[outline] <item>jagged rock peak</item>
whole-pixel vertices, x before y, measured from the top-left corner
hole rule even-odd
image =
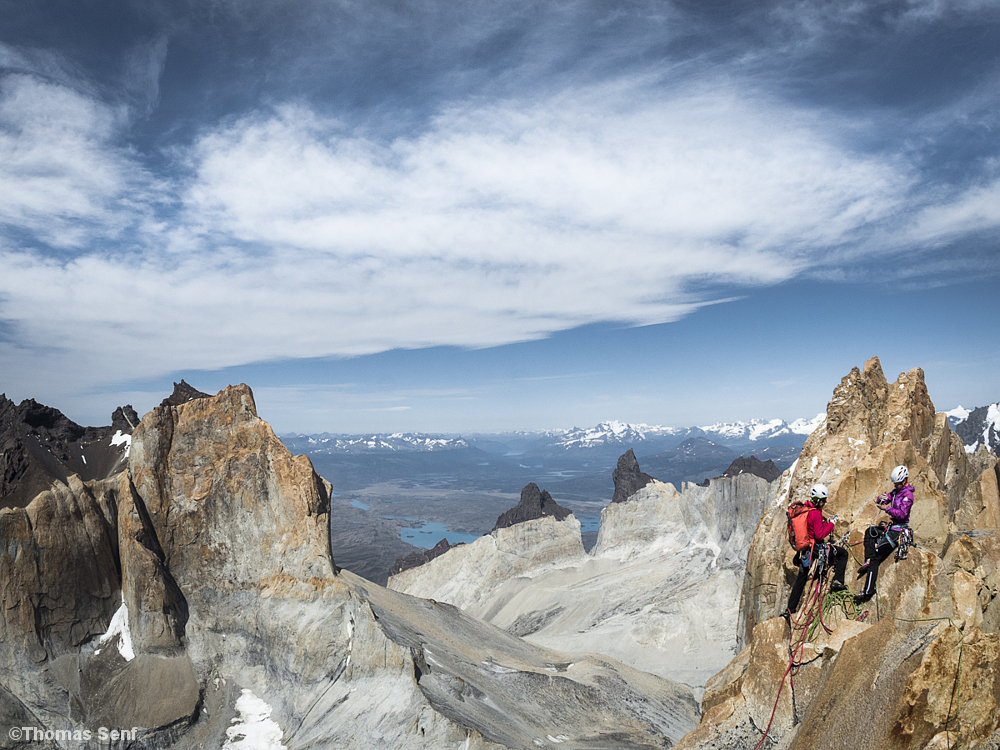
[[[463,542],[454,545],[450,544],[445,537],[429,550],[421,550],[399,557],[388,573],[391,576],[396,575],[406,570],[418,567],[441,555],[455,547],[462,546]]]
[[[112,413],[112,429],[130,435],[140,422],[140,417],[130,403],[123,407],[119,407]]]
[[[724,473],[723,476],[728,477],[733,477],[742,474],[752,474],[762,478],[769,483],[774,481],[781,475],[781,471],[777,467],[772,460],[762,461],[752,455],[748,458],[742,456],[734,460]]]
[[[492,531],[546,516],[552,516],[559,520],[563,520],[573,512],[557,504],[548,491],[541,490],[536,483],[530,483],[522,489],[519,504],[499,516]]]
[[[917,441],[930,434],[934,426],[934,407],[929,397],[925,383],[923,370],[919,367],[900,374],[895,384],[888,383],[877,357],[873,357],[865,363],[863,370],[854,367],[835,389],[827,410],[826,435],[850,434],[857,439],[865,438],[870,446],[903,440]]]
[[[615,489],[611,503],[622,503],[652,481],[654,481],[653,477],[641,471],[633,450],[629,449],[618,459],[617,466],[612,475]]]
[[[172,394],[161,402],[160,406],[178,406],[189,402],[196,399],[209,398],[210,394],[205,393],[196,389],[182,379],[179,383],[175,382]]]

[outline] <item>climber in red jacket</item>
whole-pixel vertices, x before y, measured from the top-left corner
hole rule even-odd
[[[837,516],[828,521],[824,519],[822,512],[828,498],[828,490],[824,484],[816,484],[811,489],[811,499],[806,504],[809,509],[807,523],[808,533],[812,543],[812,547],[797,553],[794,560],[799,569],[789,597],[787,608],[781,615],[787,620],[796,612],[809,574],[809,568],[819,545],[826,545],[828,560],[834,564],[834,576],[830,587],[830,591],[842,591],[847,589],[844,580],[848,556],[846,549],[825,541],[828,535],[833,533]]]

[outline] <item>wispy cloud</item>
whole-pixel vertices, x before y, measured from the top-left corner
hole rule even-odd
[[[894,161],[854,154],[838,145],[817,113],[792,110],[763,93],[724,80],[663,92],[641,82],[567,91],[542,99],[455,103],[415,136],[380,143],[357,135],[299,104],[256,113],[204,134],[184,155],[189,177],[174,185],[182,206],[168,223],[147,222],[126,255],[91,245],[72,259],[53,259],[38,251],[8,249],[0,255],[2,316],[15,322],[26,340],[74,350],[83,342],[103,357],[133,351],[124,375],[138,376],[183,367],[209,369],[270,358],[357,354],[434,345],[493,346],[605,319],[644,325],[674,320],[713,300],[710,293],[693,293],[691,284],[775,284],[801,273],[867,225],[893,215],[913,178]],[[76,118],[87,126],[65,156],[39,149],[36,166],[84,162],[59,180],[60,206],[45,204],[55,189],[22,190],[22,202],[35,201],[6,220],[66,245],[82,241],[33,224],[29,217],[85,217],[113,237],[125,219],[106,205],[119,200],[127,219],[132,198],[127,159],[109,145],[94,146],[113,124],[92,106]],[[127,309],[94,304],[127,291]],[[48,92],[80,108],[83,104],[66,92]]]

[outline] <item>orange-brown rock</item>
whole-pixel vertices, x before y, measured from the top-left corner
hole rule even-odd
[[[707,693],[701,726],[678,745],[687,748],[753,748],[774,708],[771,734],[785,748],[928,748],[953,746],[961,735],[961,747],[973,746],[996,733],[999,699],[995,662],[1000,616],[1000,502],[996,458],[983,451],[969,456],[942,413],[936,415],[919,368],[901,374],[893,384],[886,381],[877,358],[847,375],[835,389],[826,421],[808,438],[798,461],[781,479],[778,494],[761,519],[750,548],[742,595],[739,629],[742,652]],[[888,517],[870,501],[890,488],[889,473],[899,463],[908,466],[916,498],[909,518],[916,542],[905,560],[887,559],[880,568],[877,599],[858,608],[866,622],[841,621],[825,644],[823,634],[807,645],[793,687],[778,680],[778,655],[790,642],[776,633],[784,621],[774,617],[784,608],[795,572],[785,537],[785,510],[791,501],[805,499],[813,483],[826,483],[831,494],[825,513],[840,516],[835,535],[845,535],[852,553],[847,579],[850,584],[863,557],[864,528]],[[960,698],[968,704],[968,716],[958,717],[955,706]],[[958,657],[964,665],[959,689]],[[778,684],[785,694],[775,705]],[[762,703],[771,694],[766,716]]]

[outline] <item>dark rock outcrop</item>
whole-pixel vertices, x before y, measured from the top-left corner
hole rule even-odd
[[[762,461],[752,455],[749,458],[741,456],[732,462],[728,469],[724,472],[723,476],[727,477],[731,477],[746,473],[755,475],[764,479],[768,482],[772,482],[780,476],[781,472],[772,460]]]
[[[632,449],[628,451],[619,457],[616,468],[613,472],[614,492],[611,503],[619,503],[624,502],[630,497],[652,481],[654,481],[653,477],[641,471],[637,460]]]
[[[173,392],[159,404],[161,407],[172,406],[178,406],[197,399],[210,398],[209,394],[199,391],[182,379],[179,383],[175,382]]]
[[[115,475],[124,468],[128,441],[114,440],[116,433],[132,434],[129,418],[138,425],[138,418],[131,406],[121,407],[113,414],[113,425],[102,427],[84,427],[72,421],[56,409],[29,399],[16,405],[0,393],[0,507],[26,507],[36,495],[51,488],[54,481],[66,484],[71,475],[76,474],[84,481],[99,480]]]
[[[112,415],[112,421],[111,430],[116,432],[119,431],[126,434],[131,434],[140,422],[140,418],[130,403],[125,406],[117,408]]]
[[[573,512],[557,504],[548,491],[540,490],[537,484],[529,483],[522,490],[518,505],[502,514],[497,519],[492,531],[546,516],[552,516],[559,520],[563,520]]]
[[[389,572],[389,576],[395,575],[405,570],[418,567],[443,554],[453,548],[462,545],[462,543],[451,545],[446,538],[440,541],[431,550],[420,550],[398,558]]]

